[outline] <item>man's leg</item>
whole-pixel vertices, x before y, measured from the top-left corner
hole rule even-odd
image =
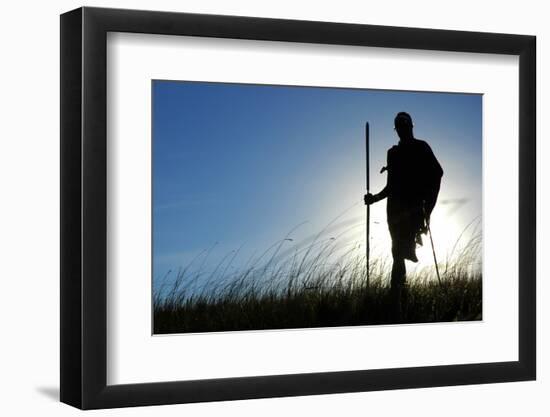
[[[404,305],[406,302],[406,290],[405,286],[406,274],[405,260],[396,243],[392,249],[393,261],[391,276],[391,280],[390,297],[392,313],[392,322],[401,322],[404,318]]]

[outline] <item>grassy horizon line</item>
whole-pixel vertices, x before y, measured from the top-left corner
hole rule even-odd
[[[380,258],[372,260],[369,266],[370,286],[366,284],[367,269],[365,256],[359,252],[362,244],[353,242],[342,245],[337,237],[323,238],[325,227],[307,247],[297,247],[288,256],[280,256],[284,243],[294,241],[288,235],[275,243],[253,262],[230,274],[229,269],[239,250],[228,253],[210,273],[203,271],[204,261],[197,270],[192,270],[193,261],[178,270],[175,281],[166,289],[166,284],[155,290],[153,297],[153,334],[324,327],[393,323],[389,294],[389,260]],[[433,268],[425,268],[407,276],[408,301],[400,323],[412,323],[482,320],[481,232],[474,228],[474,233],[460,249],[457,243],[453,249],[454,255],[439,264],[443,285],[438,285]]]

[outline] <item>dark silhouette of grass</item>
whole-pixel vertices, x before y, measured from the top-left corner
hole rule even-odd
[[[296,244],[293,251],[283,250],[283,245],[294,244],[288,236],[273,245],[257,258],[238,271],[230,273],[231,265],[239,251],[230,252],[211,272],[205,272],[204,265],[212,248],[199,256],[203,258],[198,269],[193,270],[194,261],[178,271],[171,285],[166,284],[154,293],[154,334],[302,328],[386,324],[392,324],[388,280],[389,262],[378,259],[370,264],[370,284],[367,288],[365,257],[359,244],[339,244],[339,237],[323,238],[322,230],[311,243],[304,247]],[[438,284],[433,268],[426,268],[408,276],[408,300],[401,323],[417,323],[482,320],[482,276],[480,271],[481,233],[476,233],[461,249],[456,245],[451,255],[441,266],[443,286]]]

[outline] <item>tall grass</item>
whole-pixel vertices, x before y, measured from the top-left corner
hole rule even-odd
[[[366,285],[366,262],[362,245],[357,242],[342,242],[345,231],[340,235],[327,238],[323,230],[305,247],[294,243],[289,234],[242,267],[235,270],[232,265],[240,250],[229,252],[210,272],[204,267],[213,248],[205,251],[185,267],[178,270],[172,280],[169,273],[163,280],[163,285],[157,288],[153,296],[155,334],[174,333],[323,327],[380,324],[392,323],[389,289],[389,275],[391,260],[383,258],[370,260],[370,286]],[[461,242],[462,235],[452,251],[439,266],[443,285],[439,285],[433,268],[417,269],[407,276],[408,288],[408,302],[400,322],[413,323],[450,321],[481,320],[482,310],[481,232],[470,230],[468,242]]]

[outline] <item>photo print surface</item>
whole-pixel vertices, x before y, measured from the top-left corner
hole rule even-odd
[[[164,334],[466,321],[482,320],[482,94],[472,94],[156,80],[152,82],[153,212],[153,334]]]

